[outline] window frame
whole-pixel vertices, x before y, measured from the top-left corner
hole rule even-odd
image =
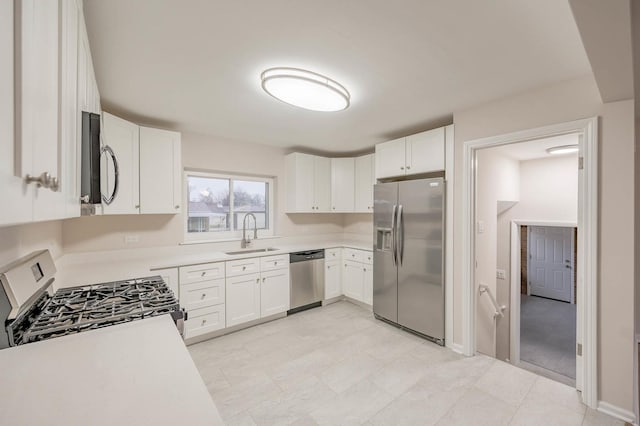
[[[274,194],[275,179],[273,177],[235,174],[202,171],[185,169],[183,175],[184,203],[183,226],[184,242],[210,242],[233,241],[242,239],[242,229],[234,230],[234,222],[233,206],[234,200],[233,189],[233,180],[243,181],[262,182],[267,184],[268,189],[267,194],[266,207],[267,219],[265,224],[267,229],[258,229],[258,238],[273,236],[275,227],[274,208],[275,201]],[[211,231],[205,232],[188,232],[189,210],[189,185],[188,181],[189,177],[196,177],[229,180],[230,230],[215,232]],[[250,237],[253,238],[253,225],[247,229],[247,232],[251,231]]]

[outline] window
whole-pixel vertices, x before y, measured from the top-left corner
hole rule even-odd
[[[246,216],[252,214],[255,218],[255,223],[260,235],[273,235],[273,210],[272,206],[273,180],[269,178],[260,178],[244,176],[221,175],[198,172],[185,172],[187,201],[186,199],[187,212],[185,223],[185,240],[191,241],[241,238],[243,225]],[[250,216],[246,218],[247,228],[253,231],[254,225],[254,218]]]

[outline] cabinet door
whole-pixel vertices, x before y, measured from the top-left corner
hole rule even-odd
[[[260,295],[260,274],[252,274],[226,278],[226,325],[228,327],[254,320],[260,318],[260,310],[261,306]]]
[[[330,158],[331,166],[331,211],[336,212],[353,212],[355,207],[355,162],[354,158]]]
[[[355,212],[373,212],[373,187],[375,179],[374,172],[374,154],[371,154],[355,158]]]
[[[180,144],[181,138],[180,133],[144,127],[140,127],[140,214],[175,214],[180,212],[181,167],[180,152]]]
[[[359,263],[351,261],[344,261],[342,280],[343,290],[345,295],[359,301],[363,301],[363,292],[364,278],[363,265]]]
[[[339,261],[329,261],[325,263],[325,293],[324,298],[329,299],[340,296],[342,294],[341,285],[341,270]]]
[[[103,214],[139,214],[139,126],[104,112],[102,124],[102,138],[105,144],[113,149],[118,165],[119,176],[117,192],[112,203],[108,205],[103,202]],[[113,193],[115,182],[114,164],[107,154],[101,157],[101,189],[103,196],[109,197]]]
[[[325,212],[331,211],[331,159],[317,156],[314,159],[314,196],[316,211]]]
[[[401,138],[395,140],[375,145],[375,168],[376,178],[380,179],[397,176],[401,176],[406,174],[405,165],[405,138]]]
[[[2,208],[0,212],[0,226],[5,225],[29,222],[33,219],[33,186],[24,186],[20,168],[14,160],[21,151],[22,140],[18,140],[14,131],[14,1],[1,1],[0,6],[0,75],[5,76],[0,79],[0,194],[2,194]]]
[[[285,312],[289,309],[290,303],[290,295],[289,268],[265,272],[261,273],[261,286],[260,293],[261,305],[260,309],[261,317],[265,317],[276,314]]]
[[[363,302],[367,304],[372,305],[373,293],[373,269],[372,265],[364,265],[363,268],[364,275],[363,278]]]
[[[285,163],[286,161],[287,199],[288,212],[311,212],[315,211],[314,189],[314,183],[315,175],[314,171],[315,165],[315,157],[311,155],[298,153],[293,153],[286,156]]]
[[[78,123],[81,119],[78,100],[78,64],[80,16],[76,0],[61,0],[60,66],[60,146],[62,154],[61,160],[62,164],[62,174],[60,180],[61,189],[65,198],[65,218],[77,217],[80,215],[79,186],[79,155],[78,148],[80,144],[78,129]]]
[[[430,172],[444,170],[445,156],[444,158],[445,140],[444,127],[406,137],[406,168],[407,174],[413,174]]]
[[[59,136],[58,116],[59,106],[59,10],[57,1],[24,0],[15,3],[20,36],[19,51],[16,57],[20,58],[16,68],[20,74],[19,84],[16,85],[16,121],[19,127],[21,175],[39,176],[45,172],[59,180],[61,179],[61,151],[58,144]],[[61,190],[56,191],[31,184],[34,193],[33,212],[33,220],[37,221],[63,218],[65,213],[65,199]]]

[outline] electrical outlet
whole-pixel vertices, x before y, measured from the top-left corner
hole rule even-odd
[[[139,235],[125,235],[124,240],[125,244],[131,244],[138,243],[139,241]]]
[[[480,233],[484,233],[485,229],[484,221],[479,220],[477,223],[477,232]]]
[[[506,274],[505,270],[501,270],[500,269],[496,270],[496,275],[497,279],[500,279],[505,280],[506,278]]]

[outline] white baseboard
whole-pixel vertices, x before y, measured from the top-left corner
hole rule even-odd
[[[597,410],[603,413],[629,423],[635,424],[635,414],[628,410],[619,407],[604,401],[599,401],[598,404]]]
[[[448,343],[445,346],[457,353],[464,355],[463,346],[460,344],[452,342]]]

